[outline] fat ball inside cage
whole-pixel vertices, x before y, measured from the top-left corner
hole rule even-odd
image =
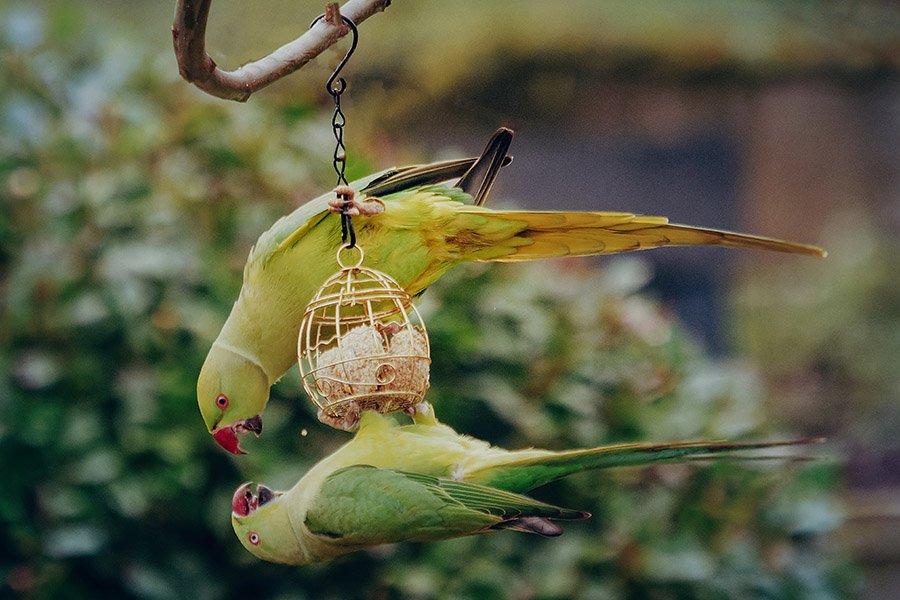
[[[408,293],[391,277],[379,271],[361,266],[364,255],[360,247],[341,246],[336,257],[341,268],[322,285],[307,307],[302,320],[298,342],[298,360],[304,387],[314,403],[328,415],[341,418],[354,403],[358,410],[373,409],[383,413],[401,410],[421,402],[429,386],[430,347],[426,327]],[[342,253],[358,250],[358,260],[348,267],[342,261]]]

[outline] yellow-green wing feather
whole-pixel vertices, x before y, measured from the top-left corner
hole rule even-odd
[[[421,186],[427,186],[460,177],[477,161],[477,157],[443,161],[429,164],[390,168],[353,182],[349,185],[361,196],[384,197]],[[328,216],[328,202],[333,196],[330,192],[308,202],[291,213],[280,219],[266,232],[260,238],[252,251],[248,262],[267,262],[273,255],[288,251],[314,227]],[[471,195],[456,195],[464,201],[472,201]]]

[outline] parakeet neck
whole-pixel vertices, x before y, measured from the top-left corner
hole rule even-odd
[[[247,355],[253,356],[266,373],[272,385],[286,372],[296,364],[298,334],[303,311],[314,290],[309,289],[309,281],[318,281],[318,276],[312,275],[309,280],[296,283],[279,277],[269,284],[263,282],[252,286],[245,284],[219,336],[221,342],[240,349]],[[279,265],[271,264],[269,269],[277,272]]]
[[[267,364],[266,355],[257,349],[264,347],[264,340],[262,340],[262,331],[258,324],[252,319],[247,317],[242,308],[244,298],[243,293],[236,302],[214,345],[241,357],[257,367],[265,374],[270,386],[278,380],[283,372],[276,365]]]
[[[288,518],[302,556],[303,562],[297,564],[308,564],[332,558],[355,550],[354,546],[341,546],[328,539],[313,534],[306,525],[307,511],[314,502],[326,478],[339,469],[356,463],[353,456],[348,456],[347,450],[349,443],[335,453],[319,462],[292,488],[286,493],[282,503],[289,508]]]

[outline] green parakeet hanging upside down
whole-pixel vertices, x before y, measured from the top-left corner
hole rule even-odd
[[[365,252],[365,265],[389,274],[412,295],[418,295],[456,264],[472,261],[511,262],[556,257],[607,254],[666,246],[710,245],[764,249],[820,256],[825,252],[817,247],[761,237],[668,223],[666,218],[612,212],[497,211],[482,206],[501,167],[508,162],[507,152],[512,138],[512,131],[500,128],[480,157],[386,170],[352,183],[349,191],[358,239]],[[261,414],[268,400],[270,387],[295,363],[298,333],[304,309],[321,284],[339,269],[335,254],[341,245],[338,213],[342,204],[332,192],[310,201],[278,221],[256,241],[245,266],[242,289],[223,328],[205,360],[198,381],[198,402],[204,421],[218,443],[231,453],[241,453],[238,436],[247,432],[261,433]]]
[[[555,537],[563,531],[554,521],[588,519],[589,513],[546,504],[522,495],[532,489],[570,474],[590,469],[668,462],[680,462],[701,458],[735,458],[737,451],[809,443],[814,440],[741,444],[705,442],[683,442],[664,444],[627,444],[561,452],[533,449],[510,452],[458,433],[434,420],[427,411],[415,417],[416,423],[403,426],[375,411],[363,411],[357,435],[349,442],[311,468],[290,491],[276,492],[262,485],[244,484],[237,489],[232,500],[232,525],[240,541],[253,555],[271,562],[300,565],[329,560],[337,556],[383,544],[405,541],[431,541],[507,529]]]

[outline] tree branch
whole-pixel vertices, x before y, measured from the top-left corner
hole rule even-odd
[[[343,37],[349,30],[339,17],[342,13],[358,24],[390,5],[391,0],[350,0],[339,9],[336,2],[326,6],[326,17],[295,40],[279,48],[267,56],[232,71],[223,71],[205,51],[205,37],[207,20],[212,0],[177,0],[175,15],[172,30],[174,49],[181,76],[207,93],[220,98],[244,102],[256,91],[299,69]]]

